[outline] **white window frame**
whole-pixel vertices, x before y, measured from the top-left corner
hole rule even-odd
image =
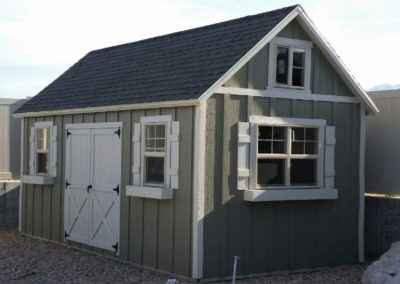
[[[311,93],[311,60],[313,43],[309,41],[279,37],[275,37],[270,43],[269,54],[268,90],[269,89],[277,90],[287,88],[296,90],[300,92]],[[288,84],[276,83],[277,50],[278,47],[285,47],[289,49],[289,55],[288,78]],[[305,56],[304,61],[304,86],[292,86],[293,60],[293,52],[304,52]]]
[[[51,129],[53,125],[53,122],[49,121],[44,121],[46,122],[37,122],[34,124],[35,138],[33,142],[34,144],[34,151],[36,152],[32,153],[32,154],[35,160],[34,165],[34,175],[37,176],[50,176],[50,169],[51,157],[50,157],[52,152],[51,149],[52,145],[51,140]],[[48,128],[47,151],[42,151],[38,150],[38,133],[39,129],[44,129]],[[39,173],[38,170],[38,153],[47,153],[47,173]]]
[[[167,169],[169,158],[167,147],[172,119],[171,115],[162,115],[160,116],[146,116],[141,118],[141,145],[142,143],[141,152],[141,178],[143,186],[164,188],[166,187]],[[146,138],[146,134],[145,131],[147,126],[152,125],[165,125],[165,135],[164,152],[145,152],[146,146],[145,142]],[[164,157],[164,179],[163,183],[146,183],[146,157]]]
[[[256,116],[250,116],[250,122],[251,126],[254,130],[251,133],[251,142],[253,145],[254,152],[251,153],[250,161],[252,170],[251,178],[251,184],[255,185],[255,189],[259,190],[280,189],[317,189],[323,187],[323,168],[325,133],[326,121],[321,119],[309,119],[287,118],[274,117]],[[286,127],[286,154],[258,154],[258,126]],[[286,160],[285,167],[284,185],[280,186],[264,186],[258,185],[257,178],[257,162],[259,157],[270,158],[280,158]],[[293,157],[306,159],[308,158],[317,159],[317,168],[316,185],[312,186],[290,185],[290,161]],[[301,154],[291,154],[291,131],[289,130],[293,127],[314,128],[318,128],[318,149],[317,154],[313,155]]]

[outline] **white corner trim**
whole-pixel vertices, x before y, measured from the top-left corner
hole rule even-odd
[[[260,124],[264,125],[287,126],[306,126],[321,127],[325,127],[326,125],[326,120],[320,119],[312,119],[294,118],[278,117],[262,116],[254,115],[249,117],[249,122],[252,123]]]
[[[21,130],[20,145],[20,177],[24,176],[23,175],[24,163],[24,146],[25,142],[24,131],[24,119],[21,119],[21,127],[20,132]],[[23,207],[22,200],[23,188],[23,184],[21,181],[20,185],[19,194],[19,205],[18,212],[19,210],[18,221],[18,231],[21,232],[22,232],[22,205]]]
[[[366,110],[365,106],[361,105],[360,110],[360,131],[359,164],[359,224],[358,233],[359,243],[358,241],[359,247],[359,262],[365,262],[364,244],[364,240],[365,212],[365,162],[366,146]]]
[[[54,184],[55,180],[55,178],[54,177],[46,176],[42,176],[36,175],[38,176],[30,175],[23,175],[21,178],[22,183],[31,184],[46,185],[50,185]]]
[[[216,91],[217,94],[226,94],[235,95],[250,96],[261,97],[280,98],[297,100],[320,101],[332,102],[353,103],[360,103],[359,99],[355,97],[340,96],[332,95],[327,95],[311,93],[304,90],[286,89],[276,88],[263,90],[255,89],[250,89],[234,87],[219,87]]]
[[[173,199],[174,194],[174,190],[173,189],[157,187],[136,186],[134,185],[127,185],[126,188],[126,195],[129,196],[145,198],[163,200],[169,199]]]
[[[193,183],[193,223],[192,252],[192,278],[197,279],[201,279],[203,276],[204,242],[203,238],[204,228],[203,229],[204,224],[205,204],[204,196],[205,192],[205,168],[206,126],[206,101],[201,101],[200,105],[196,106],[195,112],[194,147]]]
[[[140,120],[142,124],[143,123],[158,123],[171,122],[172,120],[172,116],[170,115],[160,115],[156,116],[142,116]]]
[[[338,193],[337,189],[280,189],[276,190],[244,190],[244,201],[255,202],[280,201],[310,200],[329,200],[338,198]]]
[[[267,44],[288,24],[299,14],[301,8],[296,7],[280,22],[267,34],[240,59],[209,88],[200,96],[199,100],[206,100],[214,93],[217,88],[221,86],[233,76],[242,67],[252,58]]]
[[[199,104],[199,99],[193,99],[191,100],[183,100],[160,102],[142,103],[134,104],[114,105],[110,106],[94,107],[82,108],[68,109],[49,111],[31,112],[14,114],[13,116],[17,118],[28,117],[48,116],[59,115],[82,114],[88,113],[107,112],[119,111],[130,110],[137,110],[157,108],[179,107],[190,106],[195,106]]]

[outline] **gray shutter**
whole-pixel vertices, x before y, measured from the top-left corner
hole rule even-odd
[[[35,129],[34,127],[31,127],[30,132],[29,143],[30,147],[29,160],[29,174],[31,175],[35,175],[35,151]]]
[[[49,150],[50,158],[49,171],[49,175],[53,177],[56,177],[57,173],[57,126],[51,126],[50,129],[50,146]]]
[[[141,185],[140,171],[141,157],[141,124],[139,123],[135,123],[134,125],[132,142],[133,144],[133,150],[132,165],[133,185]]]
[[[325,188],[335,188],[335,146],[336,142],[335,133],[335,126],[327,126],[325,129],[325,171],[324,175],[325,179]]]
[[[251,142],[250,135],[250,124],[246,122],[238,122],[238,147],[237,160],[238,164],[237,173],[237,190],[245,190],[249,189],[250,181],[249,182],[250,174],[250,140]]]

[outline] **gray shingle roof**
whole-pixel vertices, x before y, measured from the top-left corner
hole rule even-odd
[[[198,28],[117,46],[97,50],[90,52],[49,85],[21,107],[16,113],[20,113],[92,107],[178,100],[196,99],[204,92],[244,55],[249,50],[281,21],[289,13],[297,6],[292,6],[277,10]]]

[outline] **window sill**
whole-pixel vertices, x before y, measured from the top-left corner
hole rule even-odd
[[[30,184],[49,185],[54,184],[55,178],[53,177],[47,176],[43,176],[35,175],[37,176],[31,175],[23,175],[21,179],[22,183]]]
[[[244,201],[254,202],[277,201],[284,201],[307,200],[330,200],[338,198],[338,193],[337,189],[281,189],[277,190],[244,190]]]
[[[173,189],[162,188],[160,187],[138,186],[128,185],[130,186],[126,186],[126,195],[129,196],[145,198],[162,200],[173,199]]]

